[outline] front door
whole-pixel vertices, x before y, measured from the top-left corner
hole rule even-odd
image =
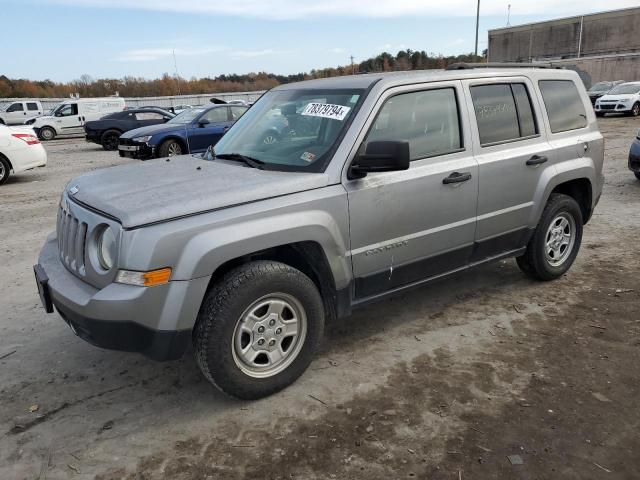
[[[7,108],[5,117],[8,125],[16,125],[23,124],[27,120],[25,107],[23,102],[15,102]]]
[[[83,123],[78,111],[78,103],[68,103],[56,114],[55,126],[58,134],[77,134],[82,132],[82,127]]]
[[[204,113],[198,120],[191,124],[188,130],[190,153],[204,152],[210,145],[215,145],[228,129],[231,124],[229,117],[228,107],[223,106],[213,108]]]
[[[358,300],[371,297],[409,285],[467,265],[473,250],[478,189],[478,167],[472,152],[462,85],[457,81],[429,85],[417,90],[416,85],[389,90],[379,101],[375,118],[366,128],[362,144],[374,140],[407,140],[410,145],[411,164],[407,171],[372,173],[361,179],[345,180],[349,203],[352,264],[355,280],[355,294]]]

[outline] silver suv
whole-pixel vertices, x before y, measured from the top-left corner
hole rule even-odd
[[[513,256],[525,274],[539,280],[553,280],[566,272],[578,254],[584,224],[589,220],[602,192],[603,141],[589,99],[577,74],[571,71],[512,67],[360,75],[283,85],[266,93],[207,154],[165,158],[95,171],[70,182],[61,198],[56,232],[47,239],[35,269],[40,295],[48,313],[56,309],[76,335],[99,347],[140,352],[156,360],[178,359],[192,342],[202,373],[223,391],[240,398],[255,399],[285,388],[306,370],[321,339],[326,318],[347,317],[353,308],[486,262]]]

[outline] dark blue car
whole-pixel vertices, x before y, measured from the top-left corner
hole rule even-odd
[[[142,159],[154,158],[204,152],[211,145],[215,145],[237,119],[243,115],[248,107],[237,105],[212,105],[205,107],[198,107],[186,110],[163,124],[143,127],[128,131],[121,135],[119,139],[118,149],[121,156]]]
[[[637,132],[636,138],[632,144],[629,155],[628,164],[630,170],[633,171],[637,179],[640,180],[640,131]]]

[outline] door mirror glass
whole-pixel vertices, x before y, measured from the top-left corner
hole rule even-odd
[[[349,176],[351,179],[364,177],[367,173],[397,171],[409,169],[410,158],[409,141],[372,141],[362,145],[350,169]]]
[[[203,118],[199,120],[198,123],[200,127],[203,127],[209,124],[210,124],[210,120],[206,118]]]

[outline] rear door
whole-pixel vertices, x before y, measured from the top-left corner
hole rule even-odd
[[[542,123],[542,112],[532,83],[527,77],[503,77],[501,78],[470,80],[464,82],[474,133],[473,146],[479,169],[479,186],[476,240],[477,244],[471,261],[480,261],[525,246],[535,207],[534,200],[541,176],[553,175],[554,156]]]
[[[394,88],[382,95],[371,118],[355,144],[361,147],[371,140],[408,140],[410,145],[411,164],[409,170],[369,174],[364,178],[344,181],[349,201],[352,264],[355,278],[355,294],[358,299],[376,296],[464,266],[468,263],[473,248],[478,188],[478,167],[471,148],[464,95],[459,81]]]
[[[189,134],[189,144],[190,152],[194,153],[203,152],[211,145],[215,145],[228,129],[230,123],[228,107],[216,107],[207,111],[200,117],[198,121],[190,125],[188,130]],[[209,123],[201,123],[203,120]]]
[[[26,119],[34,118],[43,114],[42,109],[40,102],[26,102]]]

